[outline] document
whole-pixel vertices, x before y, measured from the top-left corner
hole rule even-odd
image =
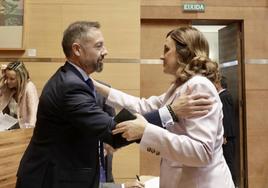
[[[157,176],[143,176],[145,175],[139,177],[142,183],[144,183],[145,187],[146,188],[157,188],[161,187],[159,185],[159,177]]]
[[[148,180],[144,182],[145,184],[145,188],[159,188],[159,177],[155,177],[153,178]]]
[[[7,114],[4,114],[0,113],[0,131],[5,131],[9,129],[17,123],[18,123],[18,120]]]

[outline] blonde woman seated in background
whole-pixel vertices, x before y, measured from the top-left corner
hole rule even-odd
[[[141,139],[140,144],[140,149],[148,152],[154,155],[160,155],[162,159],[160,167],[160,188],[234,188],[234,186],[230,172],[223,156],[222,145],[223,144],[222,105],[214,84],[219,78],[218,64],[209,59],[209,47],[207,41],[201,32],[194,28],[190,27],[181,27],[171,31],[167,35],[164,47],[164,54],[160,57],[163,61],[163,69],[164,73],[173,75],[175,80],[168,90],[161,96],[153,96],[147,99],[142,99],[134,97],[117,90],[108,88],[98,83],[94,83],[98,91],[104,95],[108,96],[107,100],[107,104],[115,107],[123,107],[135,113],[143,114],[167,105],[168,110],[172,112],[171,104],[176,97],[181,97],[190,87],[193,94],[204,92],[207,93],[214,102],[211,109],[207,114],[200,117],[178,117],[178,119],[173,115],[175,122],[165,127],[166,129],[148,123],[141,115],[137,114],[137,119],[120,123],[113,132],[115,134],[122,133],[122,136],[129,140]]]
[[[8,64],[2,71],[2,76],[0,79],[0,108],[1,112],[9,114],[14,117],[18,118],[18,121],[20,128],[27,128],[35,126],[37,110],[38,102],[38,96],[36,88],[32,81],[30,79],[29,74],[23,62],[19,61],[15,61]]]

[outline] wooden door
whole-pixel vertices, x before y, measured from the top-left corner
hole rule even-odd
[[[235,106],[235,123],[236,139],[235,143],[236,147],[235,152],[235,170],[236,178],[235,183],[241,187],[247,187],[246,174],[246,149],[245,134],[244,129],[245,125],[243,120],[244,118],[244,93],[243,73],[242,52],[242,43],[241,28],[240,23],[232,23],[219,30],[218,38],[219,36],[219,60],[221,73],[227,78],[228,89],[231,93],[233,97]]]

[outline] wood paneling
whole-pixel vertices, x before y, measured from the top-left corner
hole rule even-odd
[[[173,79],[172,77],[163,73],[163,69],[162,64],[141,64],[141,96],[146,98],[151,96],[154,95],[160,95],[164,93],[169,87]],[[141,175],[150,175],[159,176],[160,164],[160,158],[152,155],[145,152],[141,152],[140,157],[140,171]]]
[[[181,6],[166,6],[162,5],[164,6],[142,6],[141,9],[141,19],[193,19],[197,18],[197,14],[195,13],[191,13],[191,12],[184,14],[186,13],[183,13]]]
[[[267,51],[268,47],[268,39],[267,35],[268,31],[268,24],[266,24],[268,19],[268,0],[267,3],[266,7],[260,8],[248,7],[250,8],[245,9],[244,26],[245,52],[245,58],[248,59],[268,59],[268,55]]]
[[[0,188],[10,188],[15,187],[16,179],[16,174],[20,159],[26,148],[32,135],[32,133],[33,129],[17,129],[19,130],[14,130],[10,131],[0,132],[0,184]]]
[[[167,33],[173,29],[176,28],[181,25],[189,25],[189,21],[177,20],[168,20],[148,19],[142,19],[141,22],[141,58],[144,59],[159,59],[163,52],[163,48]]]
[[[161,158],[151,154],[147,152],[140,152],[140,174],[142,175],[146,175],[159,176],[160,174],[160,166]]]
[[[27,0],[27,2],[25,3],[32,4],[43,4],[41,5],[50,4],[55,4],[53,5],[57,4],[61,4],[65,1],[63,0],[45,0],[47,1],[39,0]]]
[[[206,1],[202,1],[199,3],[203,3],[207,6],[211,6],[230,7],[246,7],[250,6],[255,7],[263,7],[268,5],[266,0],[260,0],[256,1],[252,0],[235,0],[237,1],[229,0],[224,0],[226,1],[218,0],[204,0]],[[170,1],[164,0],[141,0],[141,5],[144,6],[154,5],[155,6],[178,6],[182,4],[182,3],[193,2],[192,0],[168,0]]]
[[[266,177],[252,177],[250,178],[249,179],[249,186],[247,187],[254,188],[267,188],[268,182],[268,178]]]
[[[140,165],[139,167],[140,159],[139,145],[135,144],[132,144],[128,146],[117,150],[114,154],[113,163],[113,173],[116,182],[123,182],[127,180],[125,179],[132,179],[136,177],[136,174],[139,174],[140,170]]]
[[[208,6],[212,6],[225,7],[263,7],[267,6],[267,1],[265,0],[260,0],[256,1],[252,0],[235,0],[237,1],[229,0],[224,0],[226,1],[218,0],[207,0],[203,2]]]
[[[33,82],[36,86],[39,95],[40,95],[45,84],[48,80],[56,71],[59,67],[63,65],[63,63],[47,63],[41,62],[43,63],[37,62],[25,62],[25,65],[28,71],[29,71],[30,77]]]
[[[139,4],[137,0],[129,1],[115,0],[117,1],[93,1],[92,3],[82,4],[77,3],[70,5],[63,5],[63,28],[67,27],[71,22],[78,20],[88,20],[99,21],[102,26],[101,31],[102,29],[105,40],[105,44],[108,50],[109,58],[136,58],[136,59],[140,57],[140,27],[139,12],[140,8]],[[91,2],[90,0],[85,2]],[[128,16],[121,16],[126,15]]]
[[[47,14],[47,15],[57,19],[57,21],[53,20],[59,25],[54,26],[49,22],[43,25],[53,28],[59,28],[59,30],[54,32],[54,33],[51,37],[55,38],[54,44],[54,48],[56,48],[62,52],[60,44],[62,36],[62,33],[64,30],[71,22],[79,20],[87,20],[98,21],[102,24],[102,29],[105,39],[105,43],[109,53],[109,57],[112,58],[118,57],[123,58],[139,58],[140,56],[139,49],[140,45],[139,41],[140,37],[139,34],[140,30],[139,15],[139,10],[140,8],[138,0],[128,1],[127,3],[121,0],[111,1],[83,1],[79,1],[74,3],[74,1],[64,1],[64,3],[59,5],[49,5],[55,7],[56,7],[56,11],[53,11],[53,7]],[[33,22],[36,21],[40,22],[41,21],[33,18]],[[55,57],[47,53],[46,56],[51,57]],[[63,56],[61,52],[57,57]],[[52,50],[48,48],[50,54]],[[54,37],[58,35],[59,39]],[[118,43],[123,40],[122,44]],[[121,16],[126,14],[129,16]],[[45,48],[41,47],[40,50]],[[42,3],[40,6],[43,7]],[[44,19],[48,21],[48,19]]]
[[[15,187],[17,169],[22,156],[27,146],[32,135],[33,129],[17,129],[19,130],[0,132],[0,188],[11,188]],[[114,153],[113,164],[113,174],[116,182],[122,183],[128,181],[134,181],[136,173],[138,175],[140,171],[139,166],[139,146],[136,144],[132,144],[128,146],[120,149],[119,149]]]
[[[140,92],[140,67],[139,63],[108,63],[104,65],[104,71],[100,73],[93,73],[92,77],[107,83],[113,87],[124,91],[135,96],[139,96]],[[64,62],[61,63],[57,62],[24,62],[30,74],[32,80],[36,86],[39,94],[40,95],[43,88],[45,84],[51,76],[55,73],[58,68],[64,64]]]
[[[100,73],[94,73],[93,76],[96,79],[106,82],[116,89],[119,89],[124,91],[129,90],[134,90],[139,91],[140,89],[140,64],[138,63],[106,63],[108,64],[104,64],[104,68],[102,72]]]
[[[245,67],[246,82],[245,82],[247,91],[248,90],[268,90],[268,83],[267,85],[268,77],[268,65],[266,64],[246,64]]]
[[[268,146],[267,148],[268,139],[267,134],[268,136],[267,118],[268,110],[267,105],[268,107],[268,90],[259,91],[257,90],[249,90],[246,92],[247,100],[247,130],[248,134],[247,139],[248,161],[248,179],[250,188],[266,188],[268,185],[268,181],[267,177],[268,171],[268,166],[266,165],[268,162]]]
[[[246,91],[247,109],[247,126],[248,136],[262,136],[267,138],[268,132],[267,122],[268,107],[267,109],[268,103],[268,90],[248,90]],[[264,144],[268,143],[268,142],[261,143]],[[268,153],[268,146],[266,149]],[[258,147],[260,146],[259,144]]]
[[[141,97],[148,97],[154,95],[160,95],[167,91],[167,90],[170,86],[173,80],[173,77],[164,73],[163,74],[163,69],[162,64],[141,64],[141,89]]]
[[[189,21],[178,20],[176,19],[172,20],[158,19],[141,19],[141,59],[159,59],[163,52],[163,46],[166,38],[166,34],[171,30],[181,25],[189,25]],[[169,87],[173,79],[172,77],[163,73],[163,64],[141,64],[140,72],[141,82],[141,91],[140,89],[141,96],[146,98],[155,95],[160,95],[164,93]],[[153,156],[145,152],[141,152],[140,157],[140,173],[143,175],[150,175],[159,176],[160,168],[160,157]]]
[[[62,11],[62,7],[59,5],[33,4],[26,4],[27,14],[26,14],[25,37],[25,47],[28,49],[36,49],[37,53],[37,57],[64,57],[61,49],[61,42],[63,30],[62,27],[62,17],[61,19]],[[25,55],[27,57],[27,50]]]
[[[99,21],[103,25],[101,29],[105,38],[105,44],[109,52],[109,58],[132,58],[136,59],[140,58],[140,0],[134,0],[129,1],[119,0],[112,0],[114,1],[105,0],[101,1],[97,0],[80,0],[76,1],[70,0],[66,1],[60,0],[50,0],[46,1],[38,0],[25,1],[25,46],[26,49],[36,49],[38,57],[60,58],[64,57],[61,46],[62,34],[63,32],[70,23],[79,20],[86,20]],[[1,51],[1,57],[10,57],[10,52]],[[13,57],[21,57],[22,53],[16,52]],[[27,57],[27,51],[22,56]]]

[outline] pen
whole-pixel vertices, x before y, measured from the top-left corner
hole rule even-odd
[[[136,175],[137,180],[140,181],[140,179],[138,175]]]

